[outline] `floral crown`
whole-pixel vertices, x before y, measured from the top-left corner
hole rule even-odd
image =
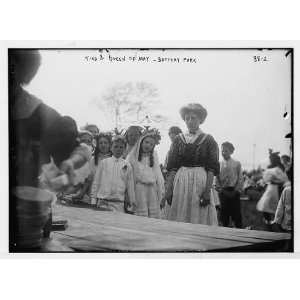
[[[151,136],[150,137],[154,138],[154,139],[156,143],[157,146],[159,144],[161,139],[161,135],[158,129],[154,128],[147,128],[143,131],[142,135],[142,139],[146,137],[147,137]]]
[[[113,133],[111,132],[100,132],[97,137],[98,141],[99,140],[102,138],[106,138],[109,142],[111,145]]]

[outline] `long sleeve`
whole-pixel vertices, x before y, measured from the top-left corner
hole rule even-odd
[[[166,155],[163,167],[166,169],[168,161],[169,150],[168,153]]]
[[[285,191],[283,191],[283,192],[278,203],[277,208],[275,213],[274,222],[278,224],[281,224],[283,220],[284,212],[284,205]]]
[[[97,194],[99,190],[101,182],[101,179],[103,171],[103,161],[100,161],[97,168],[92,185],[91,190],[91,194],[92,202],[97,198]],[[91,203],[94,204],[96,203]]]
[[[208,150],[207,152],[208,154],[206,167],[207,171],[211,171],[214,175],[215,176],[219,175],[220,170],[219,157],[219,149],[218,145],[212,136],[209,135],[208,146]]]
[[[133,175],[133,171],[130,165],[129,164],[128,171],[128,172],[126,180],[126,192],[128,196],[130,204],[133,205],[135,205],[136,204],[135,193],[134,179]]]
[[[241,164],[239,161],[237,167],[237,171],[238,175],[237,173],[238,180],[236,186],[236,190],[240,192],[244,191],[243,190],[243,186],[244,182],[243,180],[242,169]]]
[[[172,144],[168,153],[167,164],[166,168],[168,172],[169,171],[175,170],[176,171],[178,170],[180,166],[179,161],[179,146],[180,138],[181,137],[177,136]]]
[[[213,187],[214,186],[216,190],[220,190],[221,189],[220,178],[219,180],[219,176],[220,175],[214,177]]]
[[[89,163],[92,158],[92,153],[89,148],[85,144],[81,144],[76,147],[71,154],[71,156],[73,156],[78,155],[82,157],[81,162],[82,163],[78,165],[77,168],[79,168],[87,162],[89,165]]]
[[[157,185],[158,187],[158,196],[159,202],[161,201],[165,194],[165,185],[164,178],[161,171],[159,161],[158,155],[156,151],[154,151],[154,166],[153,168],[155,173]]]

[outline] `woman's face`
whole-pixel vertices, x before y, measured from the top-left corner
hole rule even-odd
[[[99,149],[100,153],[101,153],[105,154],[109,152],[110,148],[110,145],[108,139],[104,137],[101,137],[98,142]]]
[[[199,118],[195,113],[191,112],[190,112],[185,115],[185,120],[184,120],[189,131],[189,132],[193,133],[197,131],[199,129],[200,123],[201,123]]]
[[[151,137],[148,137],[144,138],[144,139],[142,143],[142,152],[145,153],[150,153],[154,148],[155,144],[155,140]]]
[[[139,138],[140,137],[140,133],[138,129],[134,128],[130,129],[127,133],[127,141],[130,146],[134,146]]]

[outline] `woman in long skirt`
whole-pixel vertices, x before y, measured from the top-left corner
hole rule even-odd
[[[176,172],[173,184],[173,191],[171,207],[168,213],[168,219],[181,222],[194,223],[210,225],[218,225],[217,214],[214,201],[211,195],[211,191],[214,177],[219,174],[219,150],[217,144],[212,136],[203,132],[199,127],[204,121],[207,115],[206,109],[201,105],[197,103],[193,103],[183,107],[180,111],[181,116],[188,128],[188,132],[177,136],[172,144],[168,157],[167,170]]]

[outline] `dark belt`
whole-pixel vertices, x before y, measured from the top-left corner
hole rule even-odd
[[[233,187],[226,187],[222,188],[222,190],[229,191],[231,192],[235,190],[235,188]]]
[[[200,167],[204,168],[204,166],[202,165],[182,165],[182,167],[192,168],[196,167]]]

